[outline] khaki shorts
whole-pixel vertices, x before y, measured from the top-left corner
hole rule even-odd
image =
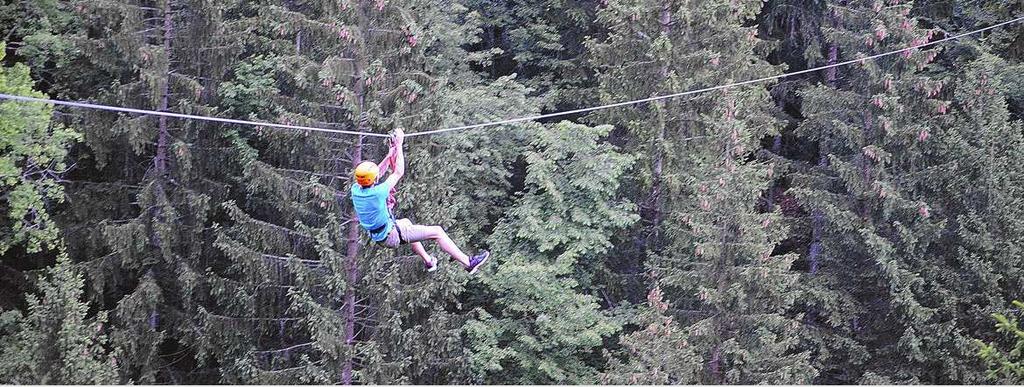
[[[387,247],[396,248],[403,243],[412,243],[430,239],[431,235],[431,231],[430,226],[416,225],[412,224],[409,219],[404,218],[396,220],[394,225],[384,241],[379,242]]]

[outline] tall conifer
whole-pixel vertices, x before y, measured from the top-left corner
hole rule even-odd
[[[32,293],[25,296],[26,313],[6,308],[16,300],[7,300],[0,308],[0,382],[32,384],[63,383],[117,383],[117,364],[111,358],[104,327],[105,313],[91,314],[84,293],[84,279],[65,255],[61,236],[50,212],[66,198],[64,188],[60,184],[68,167],[66,160],[68,149],[78,137],[76,132],[51,121],[53,107],[44,104],[6,101],[0,104],[0,206],[3,218],[0,235],[0,263],[7,267],[30,267],[40,263],[31,258],[41,258],[47,265],[53,254],[58,256],[56,263],[35,280]],[[41,98],[47,97],[33,89],[28,67],[21,63],[0,69],[0,92]],[[31,273],[27,271],[5,275],[3,291],[17,290],[15,277],[33,277]],[[0,43],[0,61],[4,55],[4,45]]]
[[[766,213],[756,205],[763,191],[767,190],[774,166],[752,157],[761,139],[777,131],[779,124],[772,115],[766,89],[756,88],[703,94],[671,100],[659,101],[634,109],[620,109],[599,115],[595,120],[618,123],[631,132],[631,149],[643,156],[639,183],[647,190],[639,199],[644,206],[649,254],[648,265],[673,308],[668,310],[686,327],[690,344],[703,360],[697,381],[708,383],[800,383],[815,375],[808,363],[807,353],[797,349],[795,338],[800,323],[786,313],[793,302],[795,275],[788,271],[794,255],[775,255],[775,248],[786,232],[776,213]],[[759,58],[769,48],[756,35],[756,29],[742,25],[759,10],[760,2],[691,1],[611,2],[598,16],[612,31],[607,41],[592,44],[603,96],[608,99],[642,98],[764,76],[778,71]]]
[[[87,272],[93,298],[111,315],[111,340],[117,347],[122,381],[180,380],[179,367],[188,367],[189,351],[181,348],[181,337],[196,328],[192,320],[201,277],[213,248],[207,223],[212,204],[223,191],[222,170],[209,167],[222,163],[218,150],[220,132],[216,125],[148,116],[119,115],[97,111],[80,111],[66,117],[68,124],[83,131],[85,147],[76,152],[79,164],[71,176],[70,200],[74,203],[62,215],[68,230],[69,253]],[[70,36],[77,54],[72,60],[77,66],[56,68],[56,79],[83,77],[75,88],[62,93],[63,98],[153,110],[214,115],[208,105],[212,82],[220,78],[232,46],[230,37],[221,33],[220,6],[203,1],[125,1],[73,2],[73,11],[81,24],[79,34]]]
[[[231,263],[215,268],[209,278],[214,282],[215,300],[204,312],[204,327],[234,332],[221,338],[197,337],[205,353],[229,381],[284,382],[295,380],[323,383],[357,383],[445,382],[463,373],[465,367],[455,360],[463,351],[457,344],[459,320],[446,311],[459,289],[460,276],[425,275],[418,258],[368,243],[352,212],[348,195],[351,167],[364,159],[376,161],[387,152],[383,139],[333,136],[264,129],[253,133],[230,133],[230,151],[239,162],[241,174],[233,200],[222,205],[228,220],[218,232],[218,246]],[[449,97],[451,85],[463,85],[476,78],[459,76],[466,68],[458,43],[472,38],[463,11],[458,7],[446,10],[432,1],[378,2],[316,4],[291,2],[241,5],[239,26],[252,38],[247,42],[248,61],[239,64],[223,90],[224,101],[236,115],[383,134],[399,126],[411,133],[436,127],[451,108],[440,104]],[[430,163],[431,149],[409,139],[407,170]],[[420,195],[399,193],[398,217],[414,217],[420,212],[404,198],[433,199],[429,191]],[[428,190],[447,189],[418,179],[410,172],[402,182]]]
[[[794,194],[811,215],[811,243],[807,253],[809,322],[815,328],[812,340],[823,375],[845,382],[946,382],[977,379],[970,371],[954,365],[964,357],[967,341],[957,338],[961,317],[949,313],[935,295],[959,290],[944,287],[941,272],[959,265],[945,266],[943,256],[956,260],[943,245],[958,216],[947,196],[931,192],[947,175],[938,171],[957,165],[967,156],[941,144],[961,135],[952,135],[946,127],[951,117],[960,115],[950,90],[958,88],[954,81],[935,75],[942,68],[932,63],[943,49],[929,47],[822,72],[823,83],[801,91],[801,113],[804,118],[795,133],[818,146],[819,156],[793,176]],[[929,42],[940,31],[924,28],[910,15],[912,3],[897,1],[852,1],[824,7],[819,52],[808,51],[808,66],[846,60]]]
[[[619,152],[614,146],[602,141],[611,126],[589,127],[562,121],[552,127],[535,131],[525,158],[528,164],[525,186],[519,198],[498,224],[490,240],[493,250],[500,253],[491,264],[495,266],[482,280],[494,302],[476,309],[476,320],[468,323],[466,329],[472,348],[471,363],[484,377],[483,382],[550,383],[585,383],[595,381],[600,363],[596,348],[619,329],[615,321],[602,312],[595,296],[587,293],[581,282],[609,250],[611,233],[635,222],[631,204],[615,198],[616,183],[633,159]]]

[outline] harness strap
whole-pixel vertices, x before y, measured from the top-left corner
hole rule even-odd
[[[392,140],[389,145],[389,150],[387,155],[379,166],[381,171],[386,171],[393,168],[396,162],[397,154],[398,150],[394,141]],[[397,202],[395,197],[396,191],[396,187],[392,187],[389,192],[387,197],[386,204],[389,210],[393,209]]]
[[[389,215],[389,222],[394,225],[393,227],[398,234],[400,243],[407,243],[396,223],[393,211],[397,201],[395,197],[396,190],[395,186],[390,188],[386,201],[386,205]],[[394,164],[395,164],[398,150],[393,138],[389,145],[389,150],[387,155],[379,166],[381,171],[386,171],[393,168]],[[372,234],[376,234],[381,232],[389,225],[386,223],[381,226],[368,231]]]
[[[395,230],[399,237],[400,244],[404,243],[408,243],[406,239],[402,234],[401,229],[398,227],[394,217],[392,215],[388,221],[393,225],[393,229]],[[387,223],[373,230],[369,230],[371,234],[375,234],[381,232],[386,228],[388,224]],[[379,243],[383,243],[383,240],[378,242]]]
[[[394,229],[397,233],[399,237],[399,244],[408,243],[406,239],[402,234],[401,230],[397,225],[395,222]]]
[[[369,230],[371,234],[376,234],[383,231],[386,228],[388,224],[386,222],[385,224],[381,226],[371,230]]]

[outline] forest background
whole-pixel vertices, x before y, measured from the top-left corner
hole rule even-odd
[[[274,129],[7,102],[0,105],[0,383],[489,383],[513,384],[640,383],[1024,383],[1024,334],[1016,329],[1024,283],[1024,24],[1017,23],[957,41],[772,82],[535,122],[409,138],[408,173],[398,193],[398,215],[445,227],[461,245],[490,249],[494,258],[474,277],[448,259],[432,274],[407,250],[374,246],[358,228],[347,197],[351,166],[363,159],[379,160],[388,150],[383,139]],[[174,112],[379,133],[402,127],[409,133],[637,99],[806,69],[921,44],[1020,17],[1022,1],[909,0],[7,0],[0,8],[4,52],[0,92]]]

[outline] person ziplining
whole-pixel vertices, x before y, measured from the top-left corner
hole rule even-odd
[[[386,170],[391,168],[392,173],[382,184],[377,182],[381,169],[376,163],[365,162],[357,166],[354,172],[356,183],[352,185],[351,198],[361,226],[368,231],[372,240],[394,249],[403,243],[409,243],[415,252],[423,258],[429,271],[436,270],[437,260],[427,253],[420,242],[429,239],[436,240],[447,253],[464,265],[469,272],[474,273],[489,256],[488,251],[482,251],[472,258],[463,253],[439,226],[428,226],[414,225],[407,219],[395,220],[390,209],[395,204],[391,193],[404,173],[404,156],[401,148],[405,135],[400,129],[396,131],[392,150],[382,163]],[[409,136],[422,136],[505,125],[584,113],[694,95],[786,78],[849,65],[863,64],[867,61],[898,54],[904,54],[1023,21],[1024,16],[985,27],[935,40],[921,42],[905,47],[881,53],[796,71],[667,94],[583,108],[467,125],[416,132]],[[232,124],[359,136],[389,137],[385,134],[253,121],[131,108],[82,102],[65,101],[0,93],[0,100],[42,103],[79,108]]]
[[[405,134],[401,128],[395,130],[389,152],[379,164],[368,161],[361,162],[353,172],[355,180],[351,188],[350,197],[361,227],[366,230],[373,241],[389,248],[397,248],[402,244],[409,244],[412,248],[424,261],[428,273],[436,270],[438,263],[437,259],[428,253],[421,242],[428,240],[435,240],[445,252],[464,266],[470,274],[474,274],[489,257],[489,252],[484,250],[471,257],[464,253],[450,238],[441,226],[427,226],[414,224],[407,218],[395,219],[392,210],[395,203],[393,195],[395,188],[405,172],[405,164],[403,147]],[[383,182],[379,181],[381,172],[391,169],[391,173]]]

